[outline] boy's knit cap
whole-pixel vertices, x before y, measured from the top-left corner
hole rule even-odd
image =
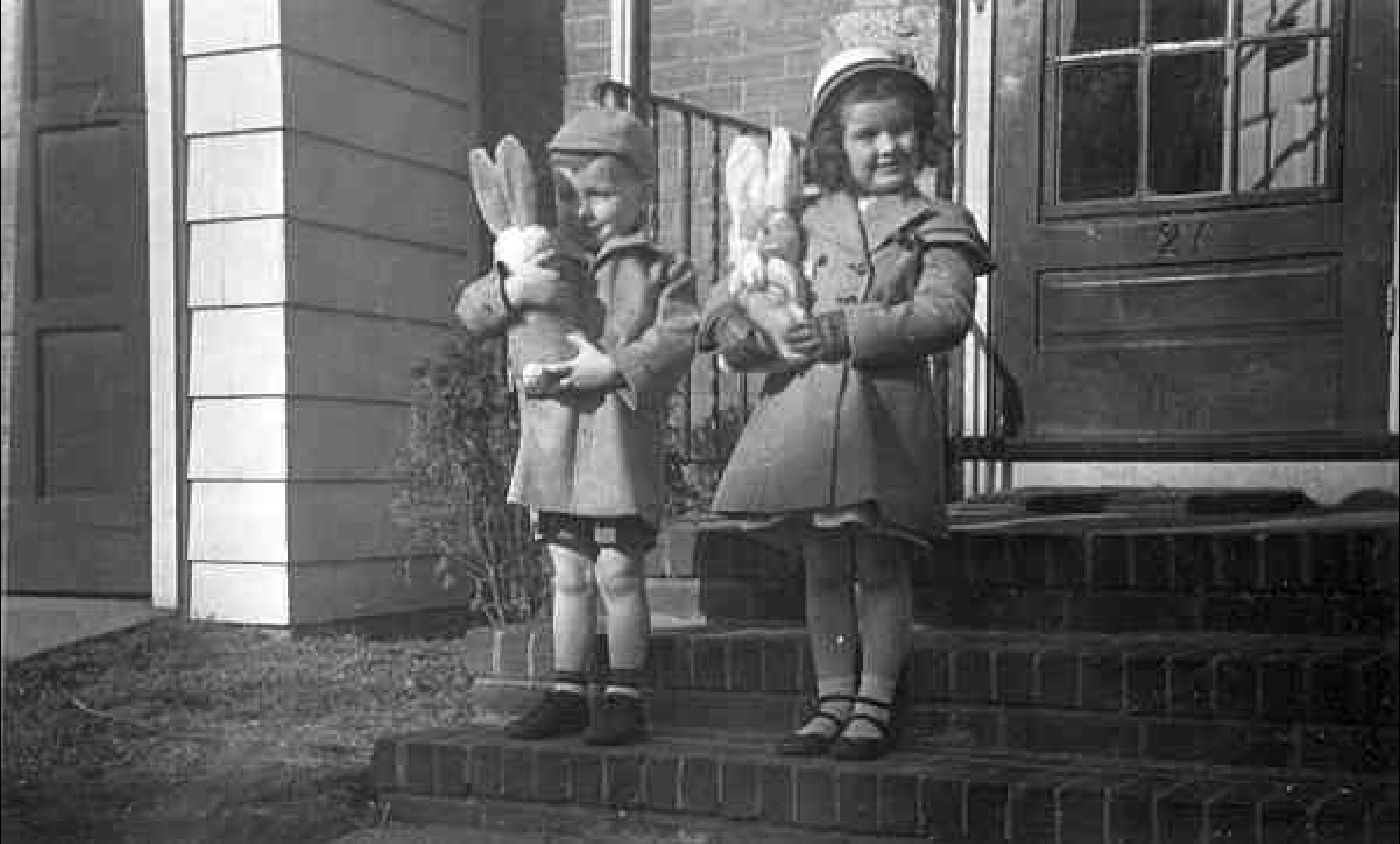
[[[548,144],[548,151],[563,153],[610,154],[626,159],[644,178],[653,179],[656,172],[656,157],[651,129],[630,113],[610,107],[592,106],[577,113],[562,126]]]

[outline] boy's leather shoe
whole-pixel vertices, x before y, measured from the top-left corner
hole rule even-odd
[[[536,705],[521,716],[508,723],[504,731],[509,738],[534,740],[572,735],[582,732],[589,724],[589,712],[587,700],[583,695],[559,690],[549,690]]]
[[[639,696],[623,694],[608,694],[603,697],[593,722],[584,735],[584,742],[589,745],[600,746],[611,746],[627,744],[645,738],[646,730],[643,702]]]

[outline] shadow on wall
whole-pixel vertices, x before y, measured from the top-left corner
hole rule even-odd
[[[538,168],[544,162],[543,147],[563,121],[567,74],[564,30],[565,0],[512,0],[484,5],[482,21],[482,70],[483,88],[482,143],[493,145],[503,134],[514,134],[520,139]],[[544,219],[552,220],[552,205],[546,191],[541,191]]]

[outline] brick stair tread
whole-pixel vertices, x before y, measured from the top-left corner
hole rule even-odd
[[[1242,513],[1230,514],[1181,514],[1161,512],[1015,513],[988,505],[949,505],[950,531],[954,533],[977,533],[1000,532],[1033,533],[1041,531],[1054,535],[1092,532],[1177,533],[1239,533],[1358,530],[1395,528],[1397,517],[1396,509],[1384,508],[1363,510],[1302,512],[1270,515]],[[712,514],[688,514],[672,520],[666,529],[692,532],[743,530],[747,522]]]
[[[1387,639],[1287,638],[1242,634],[1029,634],[920,630],[915,633],[905,685],[909,734],[917,739],[990,748],[1077,752],[1098,757],[1203,761],[1275,769],[1396,770],[1400,753],[1400,668],[1396,664],[1397,643]],[[714,627],[654,633],[651,660],[652,712],[658,725],[688,727],[725,727],[747,723],[774,734],[792,727],[813,692],[805,631],[791,627]],[[552,665],[547,629],[523,628],[478,681],[471,702],[476,723],[502,723],[523,706]],[[601,638],[597,660],[606,661]]]
[[[890,835],[868,836],[713,817],[686,816],[638,810],[480,799],[452,801],[418,797],[394,793],[391,806],[395,816],[425,819],[425,824],[391,823],[383,827],[356,831],[336,840],[333,844],[460,844],[466,840],[474,844],[655,844],[662,842],[701,844],[894,844],[926,840],[917,837]]]
[[[1299,488],[1124,486],[1026,486],[1006,491],[978,496],[966,503],[975,506],[1010,506],[1034,513],[1127,511],[1142,512],[1170,511],[1183,513],[1250,514],[1313,511],[1321,508]]]
[[[922,700],[1058,706],[1096,711],[1132,708],[1131,695],[1163,695],[1160,705],[1147,710],[1198,709],[1168,702],[1171,682],[1177,695],[1207,696],[1218,703],[1223,694],[1249,699],[1218,707],[1233,711],[1256,704],[1266,709],[1282,702],[1266,699],[1284,692],[1306,696],[1306,684],[1344,684],[1353,695],[1372,696],[1378,705],[1397,705],[1400,644],[1388,637],[1316,637],[1229,633],[1036,633],[915,628],[910,651],[911,697]],[[804,694],[810,690],[806,632],[798,626],[707,625],[653,632],[651,676],[655,687],[683,690],[752,691]],[[495,640],[500,657],[493,659],[489,676],[525,680],[547,676],[551,666],[548,627],[530,626]],[[1264,670],[1280,685],[1261,687]],[[1118,703],[1107,705],[1090,700],[1117,695]],[[604,660],[606,649],[600,636],[597,659]],[[1356,709],[1345,701],[1335,701],[1336,707]],[[1245,687],[1221,690],[1231,682]]]
[[[1191,841],[1222,823],[1240,825],[1266,841],[1285,828],[1316,828],[1321,817],[1339,828],[1376,834],[1339,840],[1383,841],[1395,826],[1400,792],[1392,778],[1291,773],[1286,776],[1211,766],[1109,763],[1020,753],[899,751],[874,764],[776,757],[769,750],[772,738],[726,732],[657,730],[649,743],[620,748],[590,748],[575,740],[524,742],[509,740],[494,728],[462,728],[388,738],[377,744],[371,773],[382,800],[399,793],[442,799],[496,799],[567,803],[759,820],[865,834],[923,835],[938,840],[1004,840],[1022,841],[1087,840],[1068,835],[1067,823],[1096,826],[1095,838],[1161,835],[1161,823],[1194,824]],[[1122,810],[1123,829],[1097,827]]]

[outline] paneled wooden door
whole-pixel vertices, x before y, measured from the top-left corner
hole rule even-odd
[[[15,404],[12,415],[13,521],[6,587],[9,592],[90,595],[144,595],[150,593],[149,438],[144,172],[144,113],[140,0],[30,0],[25,9],[23,98],[25,106],[21,153]]]
[[[1385,450],[1389,343],[1385,304],[1391,263],[1396,177],[1396,4],[1352,0],[1048,0],[996,3],[993,230],[999,267],[993,289],[994,333],[1025,410],[1024,424],[1011,441],[1012,454],[1066,459],[1374,454]]]

